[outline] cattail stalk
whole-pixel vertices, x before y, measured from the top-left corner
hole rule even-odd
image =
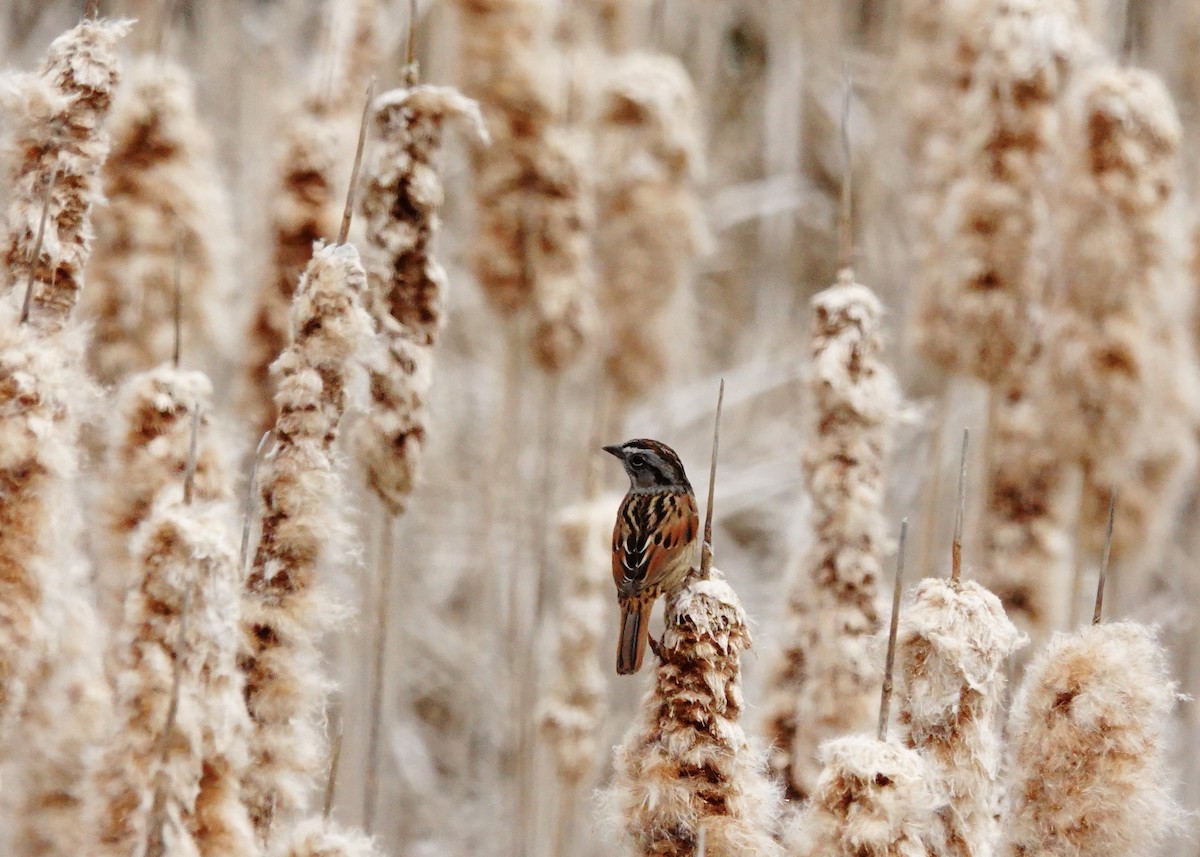
[[[677,339],[688,326],[680,317],[679,299],[695,258],[705,244],[696,186],[704,169],[696,93],[687,72],[676,59],[662,55],[632,54],[614,60],[598,91],[593,124],[596,141],[596,253],[600,283],[599,300],[607,328],[604,358],[608,381],[625,403],[643,396],[668,376]]]
[[[973,581],[950,581],[929,578],[918,584],[913,602],[901,618],[899,630],[900,697],[899,718],[906,731],[906,743],[920,753],[929,765],[934,787],[949,803],[937,812],[926,843],[938,857],[985,857],[993,852],[997,831],[999,746],[995,718],[1001,704],[1007,659],[1024,641],[1006,616],[997,597]]]
[[[1172,779],[1167,771],[1168,733],[1178,687],[1170,678],[1167,658],[1152,629],[1131,621],[1085,627],[1070,634],[1060,634],[1031,662],[1013,704],[1010,720],[1010,807],[1004,821],[1003,844],[998,852],[1005,857],[1034,854],[1056,857],[1080,855],[1146,857],[1153,854],[1182,817],[1172,798]]]
[[[806,486],[813,501],[814,542],[802,565],[803,579],[789,600],[803,609],[789,619],[796,636],[788,640],[772,681],[772,699],[768,707],[767,730],[776,752],[772,762],[794,797],[803,797],[811,790],[818,774],[816,751],[824,741],[839,734],[866,730],[875,714],[878,667],[870,642],[880,629],[879,584],[887,542],[883,512],[885,490],[884,469],[890,445],[890,426],[900,402],[895,378],[882,361],[881,305],[869,288],[852,282],[852,272],[844,270],[839,283],[815,296],[810,387],[813,422],[803,461]]]
[[[666,627],[653,686],[643,699],[640,717],[616,751],[614,781],[610,795],[613,811],[633,852],[648,857],[693,857],[702,829],[708,857],[743,855],[777,855],[783,852],[773,836],[781,806],[776,787],[765,772],[765,757],[751,743],[739,723],[742,712],[740,656],[751,644],[745,613],[734,591],[715,568],[707,580],[695,577],[666,603]]]
[[[53,329],[63,324],[77,302],[83,285],[83,270],[90,252],[92,207],[100,197],[100,170],[110,148],[103,126],[118,80],[117,42],[129,30],[126,21],[85,20],[53,41],[38,74],[18,76],[12,83],[14,103],[9,107],[13,120],[9,145],[12,158],[7,177],[8,203],[1,243],[10,289],[33,284],[31,318],[35,326]],[[33,259],[32,247],[41,218],[46,188],[52,183],[47,231],[37,259]]]
[[[217,314],[228,312],[223,293],[228,274],[223,268],[230,241],[228,201],[220,183],[210,135],[198,119],[192,76],[182,67],[159,57],[137,59],[128,69],[116,95],[107,128],[114,142],[101,176],[107,204],[96,210],[96,241],[87,271],[91,284],[83,297],[83,312],[93,324],[93,343],[89,355],[92,371],[105,383],[117,382],[132,372],[148,369],[171,358],[175,338],[173,309],[178,287],[183,334],[189,354],[208,355],[222,352],[221,320]]]
[[[447,274],[433,255],[444,191],[435,159],[440,150],[445,122],[461,118],[478,137],[487,139],[478,105],[449,87],[415,86],[383,94],[373,105],[373,124],[378,136],[366,165],[360,208],[367,234],[368,303],[382,344],[369,368],[371,410],[354,435],[356,450],[366,469],[368,483],[393,515],[402,513],[413,488],[428,420],[426,404],[431,376],[432,352],[443,318]]]
[[[263,508],[261,532],[243,602],[243,651],[241,663],[246,682],[246,701],[252,719],[251,762],[244,781],[244,797],[260,837],[281,835],[304,809],[325,756],[320,727],[327,682],[322,673],[317,642],[322,628],[330,622],[330,613],[315,590],[317,562],[343,526],[338,512],[340,491],[333,451],[352,373],[349,363],[371,335],[371,322],[362,305],[367,276],[352,245],[332,245],[315,253],[297,290],[293,311],[294,340],[271,369],[279,384],[274,451],[261,467],[260,495]]]

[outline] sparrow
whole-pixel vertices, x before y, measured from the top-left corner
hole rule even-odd
[[[620,459],[630,480],[630,487],[619,508],[613,534],[612,568],[621,612],[621,627],[618,640],[617,673],[622,675],[635,673],[640,669],[648,639],[650,615],[655,601],[660,595],[670,596],[682,585],[697,557],[699,520],[694,492],[678,456],[668,445],[650,439],[633,439],[620,445],[604,446],[604,450]]]

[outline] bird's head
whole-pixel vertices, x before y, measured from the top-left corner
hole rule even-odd
[[[692,489],[678,455],[667,445],[651,439],[633,439],[619,445],[604,446],[603,449],[621,460],[629,477],[632,491],[685,490],[691,494]]]

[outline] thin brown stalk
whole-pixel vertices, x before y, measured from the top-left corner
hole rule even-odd
[[[887,740],[887,733],[891,700],[893,691],[893,675],[903,581],[903,575],[908,525],[908,521],[906,517],[902,522],[897,550],[897,567],[895,577],[883,683],[881,693],[879,719],[877,730],[877,739],[882,742]]]
[[[1117,490],[1114,486],[1111,492],[1103,551],[1098,578],[1096,595],[1092,621],[1093,626],[1101,622],[1104,594],[1109,568],[1117,495]]]
[[[713,558],[712,543],[712,528],[714,512],[715,485],[718,459],[720,421],[724,396],[725,383],[722,377],[719,386],[718,400],[714,417],[713,443],[710,464],[710,474],[703,534],[703,542],[700,563],[700,578],[707,578],[712,565]]]
[[[969,429],[964,428],[961,452],[955,520],[951,557],[951,580],[954,584],[961,580],[963,524],[965,514],[967,469],[969,440]]]

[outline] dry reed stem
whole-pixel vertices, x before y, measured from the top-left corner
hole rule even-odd
[[[205,501],[230,500],[230,474],[220,447],[203,428],[212,423],[212,384],[204,374],[163,365],[128,377],[115,394],[102,473],[104,492],[100,500],[97,539],[105,557],[97,570],[97,596],[101,613],[110,619],[119,616],[127,589],[136,583],[130,550],[130,538],[145,519],[161,489],[181,483],[188,463],[192,417],[197,408],[201,413],[203,442],[196,458],[193,481],[196,499]]]
[[[883,555],[888,545],[883,516],[886,461],[890,446],[890,427],[900,403],[895,377],[882,361],[881,306],[873,291],[853,282],[847,270],[838,283],[813,297],[812,366],[809,384],[812,429],[802,457],[806,487],[813,501],[814,543],[802,563],[801,574],[807,578],[790,597],[789,604],[803,604],[802,611],[788,618],[798,636],[788,639],[771,683],[773,696],[767,706],[768,736],[776,751],[772,761],[793,796],[807,796],[820,772],[816,757],[820,744],[835,735],[866,730],[876,712],[879,667],[871,644],[881,627],[878,600]]]
[[[583,782],[596,770],[602,726],[606,711],[607,679],[600,667],[610,595],[607,579],[611,565],[611,519],[614,502],[612,496],[569,507],[561,512],[558,525],[562,540],[567,587],[558,627],[557,674],[552,692],[542,705],[539,717],[541,730],[552,748],[560,782],[571,786]]]
[[[102,853],[125,856],[160,835],[146,826],[160,823],[164,854],[254,855],[253,832],[245,807],[228,796],[234,795],[247,759],[245,741],[250,727],[242,696],[242,678],[237,668],[239,579],[232,510],[227,503],[185,502],[180,484],[162,490],[154,507],[137,534],[134,547],[141,571],[140,583],[127,597],[125,618],[117,640],[116,700],[119,724],[95,777],[100,804],[95,830]]]
[[[87,270],[90,286],[82,298],[82,312],[94,324],[89,364],[100,380],[109,384],[170,359],[173,351],[177,253],[182,261],[178,273],[183,335],[188,356],[197,360],[221,353],[227,337],[221,335],[227,273],[224,267],[231,241],[228,204],[215,163],[211,136],[198,118],[192,75],[179,65],[158,57],[142,58],[130,64],[117,91],[106,127],[113,147],[100,175],[107,203],[95,212],[96,240]]]
[[[1044,296],[1047,275],[1044,248],[1047,240],[1046,189],[1052,144],[1057,134],[1057,101],[1072,63],[1078,61],[1082,50],[1073,3],[1063,0],[1000,0],[982,25],[986,34],[972,73],[972,87],[962,113],[970,133],[961,144],[967,151],[957,179],[947,188],[934,234],[917,248],[919,268],[915,288],[914,342],[917,348],[946,371],[972,375],[994,383],[1024,363],[1034,342],[1034,311]]]
[[[596,254],[600,287],[598,299],[607,329],[605,361],[608,380],[625,403],[640,397],[664,381],[675,358],[671,344],[686,325],[672,302],[688,282],[693,262],[707,243],[696,188],[704,168],[696,92],[685,68],[673,57],[635,53],[612,60],[601,79],[593,119],[596,163]]]
[[[1114,553],[1151,561],[1166,537],[1197,455],[1192,428],[1200,410],[1196,359],[1185,308],[1190,300],[1173,239],[1176,215],[1169,207],[1179,179],[1180,122],[1167,90],[1155,75],[1141,70],[1102,63],[1081,73],[1068,94],[1062,159],[1066,164],[1061,222],[1064,280],[1062,297],[1046,327],[1047,349],[1037,365],[1049,444],[1059,455],[1082,463],[1085,476],[1082,530],[1088,552],[1099,552],[1108,488],[1119,483],[1126,498],[1114,538]]]
[[[403,513],[415,482],[428,419],[426,403],[431,379],[432,349],[443,321],[446,274],[433,255],[444,192],[435,160],[441,148],[445,123],[461,118],[477,137],[487,139],[478,105],[449,87],[416,86],[387,92],[375,101],[373,123],[378,137],[367,162],[360,208],[367,234],[367,266],[370,289],[368,304],[382,345],[368,368],[372,408],[353,436],[357,454],[365,468],[368,483],[393,515]]]
[[[666,605],[666,627],[652,687],[643,699],[640,716],[616,751],[614,780],[609,795],[610,810],[632,853],[652,857],[693,857],[702,828],[708,857],[732,857],[736,855],[778,855],[783,852],[773,837],[781,808],[777,787],[766,774],[765,757],[748,739],[739,721],[743,710],[739,655],[751,646],[746,617],[737,596],[715,568],[708,579],[692,578]]]
[[[928,857],[926,841],[936,810],[941,806],[928,765],[919,753],[900,744],[862,735],[855,735],[827,741],[819,750],[823,767],[810,802],[785,831],[784,843],[788,857]]]
[[[371,336],[371,320],[362,307],[367,278],[353,245],[333,245],[316,251],[297,290],[293,310],[294,341],[271,368],[279,384],[274,452],[261,470],[262,531],[243,599],[243,671],[246,677],[246,702],[252,718],[251,763],[244,782],[245,798],[260,837],[283,835],[305,808],[325,757],[320,724],[328,681],[323,677],[317,643],[321,630],[331,622],[331,611],[315,590],[317,564],[327,546],[343,528],[339,512],[340,485],[332,448],[344,410],[352,361]]]
[[[937,812],[926,843],[938,857],[986,857],[992,853],[997,832],[999,747],[995,716],[1003,700],[1004,669],[1008,656],[1025,641],[1005,615],[998,598],[973,581],[950,582],[940,579],[924,579],[917,587],[913,604],[901,616],[898,645],[900,697],[899,718],[906,731],[906,743],[924,756],[931,770],[933,786],[949,803]]]
[[[1073,855],[1152,855],[1180,820],[1166,763],[1168,728],[1177,697],[1177,686],[1170,678],[1167,658],[1152,629],[1130,621],[1084,627],[1073,633],[1055,635],[1049,646],[1030,663],[1013,705],[1009,728],[1012,753],[1009,795],[1012,804],[1005,821],[1002,855],[1044,855],[1050,857]]]
[[[2,240],[4,260],[10,288],[33,277],[32,321],[37,326],[53,330],[63,324],[77,302],[83,283],[83,269],[90,251],[92,206],[101,198],[99,172],[110,147],[102,127],[118,80],[117,41],[129,31],[127,21],[85,20],[53,41],[38,74],[10,78],[9,110],[13,118],[8,145],[11,159],[6,182],[8,203]],[[58,178],[50,195],[49,220],[44,242],[37,259],[32,259],[32,246],[42,212],[45,189],[55,174]]]
[[[336,233],[341,197],[336,177],[339,160],[345,156],[342,128],[330,119],[331,108],[321,99],[309,97],[296,107],[281,125],[283,138],[279,162],[279,178],[270,206],[271,257],[268,272],[258,293],[247,339],[247,359],[239,403],[258,433],[270,428],[274,414],[270,403],[274,401],[275,389],[269,368],[288,345],[290,309],[297,284],[311,257],[315,242],[332,239]]]

